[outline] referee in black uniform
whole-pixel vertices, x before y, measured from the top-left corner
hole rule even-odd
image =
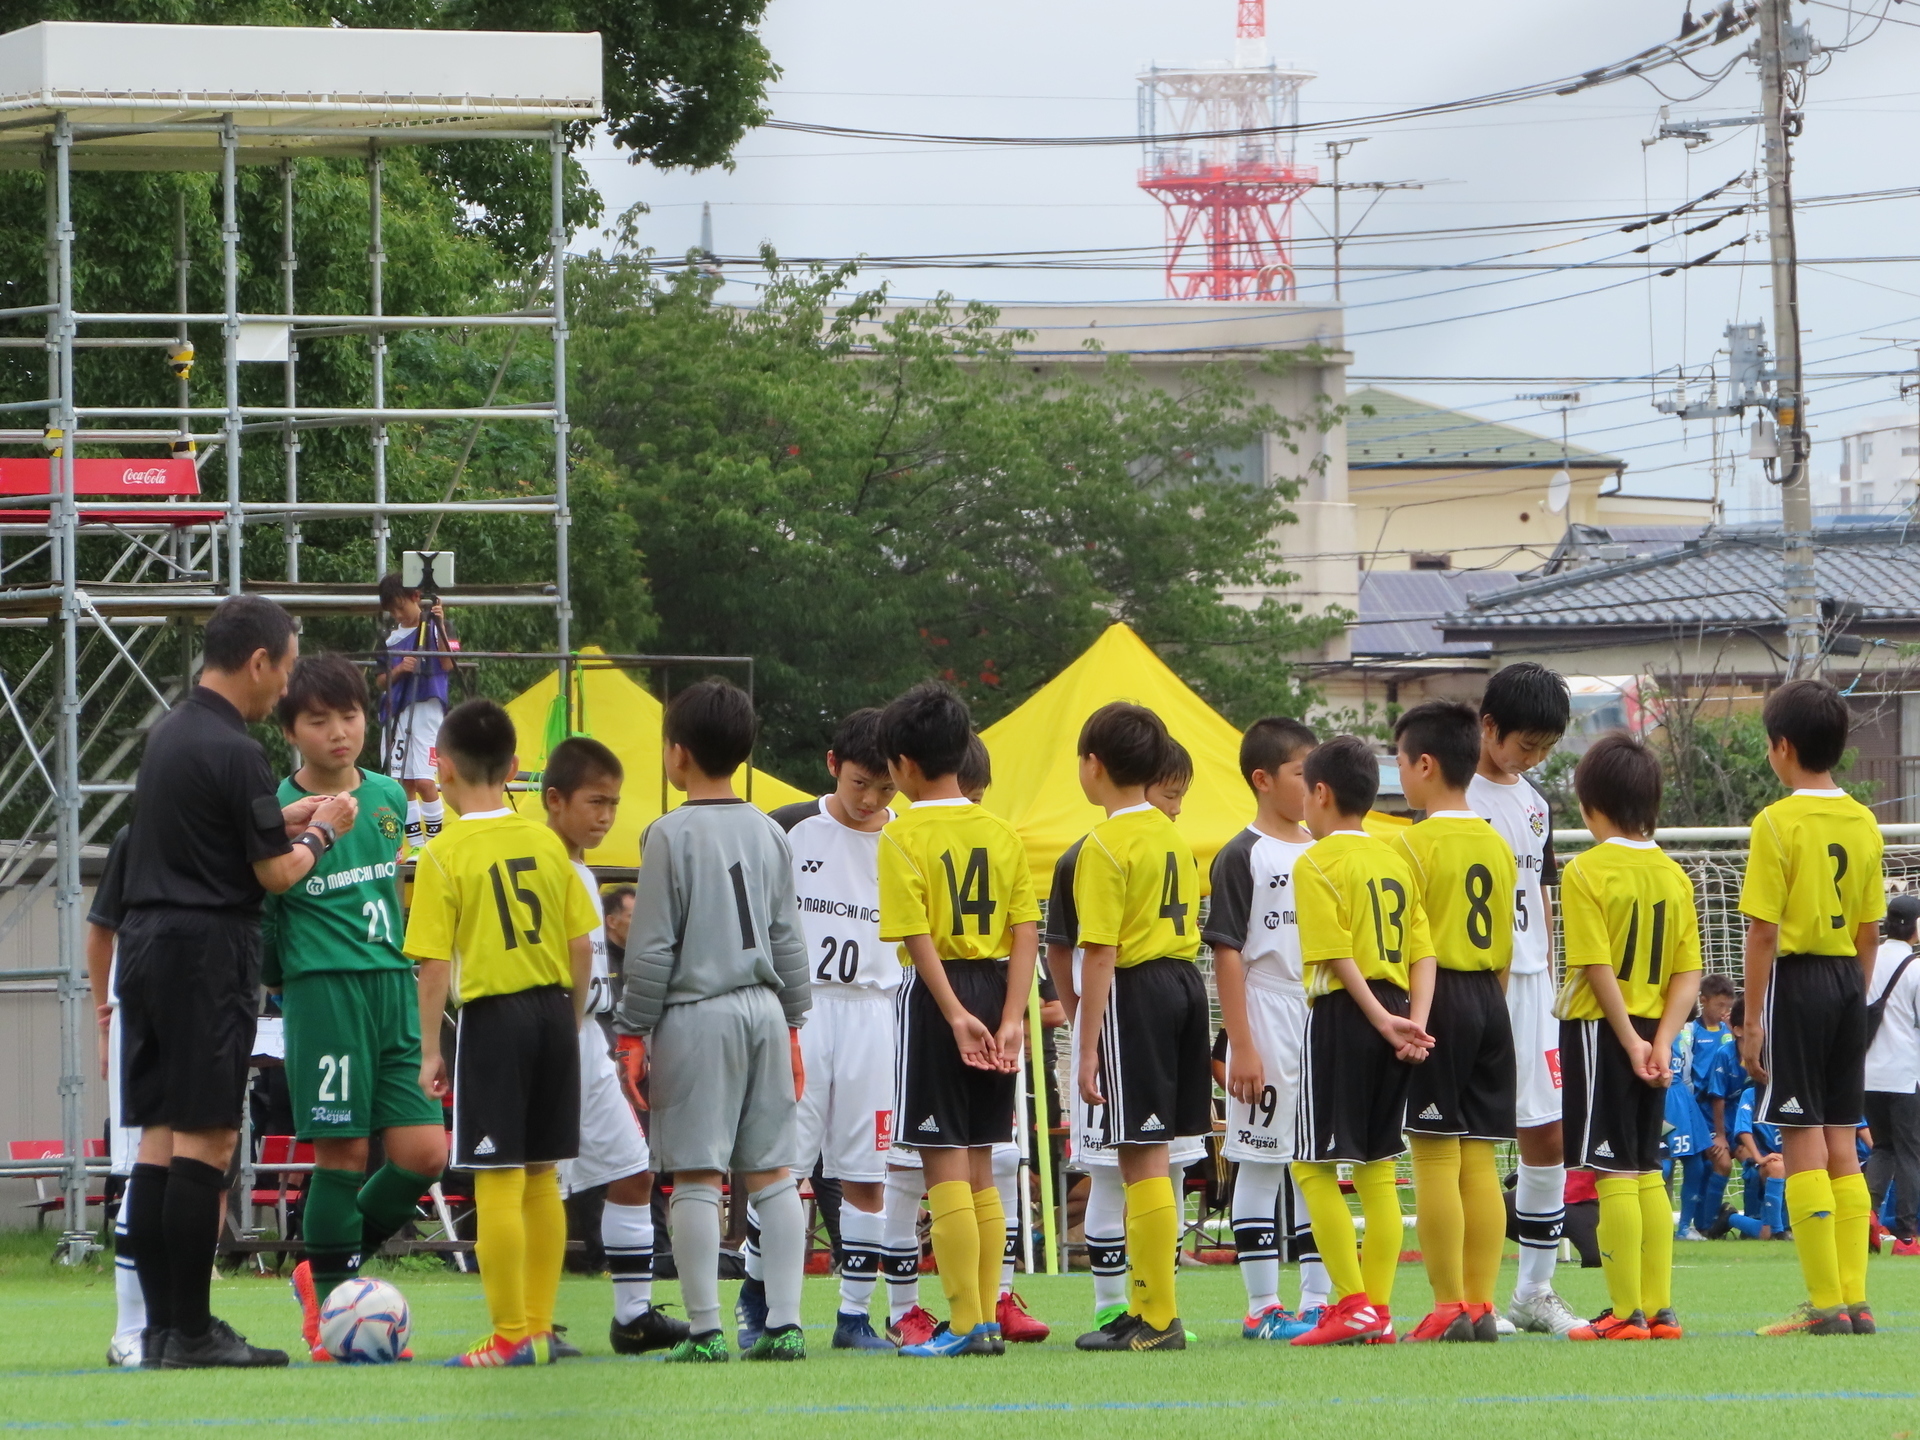
[[[357,814],[352,796],[308,797],[282,809],[265,751],[245,726],[266,717],[284,691],[299,648],[290,615],[260,596],[235,596],[217,606],[206,628],[201,682],[149,733],[137,783],[137,809],[127,835],[118,977],[123,1026],[122,1075],[124,1122],[142,1129],[127,1229],[148,1311],[143,1364],[148,1368],[285,1366],[286,1353],[254,1347],[210,1313],[210,1279],[218,1240],[220,1199],[235,1147],[258,1006],[260,903],[266,891],[283,892],[304,876]]]

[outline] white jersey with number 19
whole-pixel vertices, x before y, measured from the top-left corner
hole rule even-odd
[[[1552,815],[1547,801],[1529,781],[1521,777],[1510,784],[1501,784],[1476,773],[1466,791],[1471,810],[1486,818],[1514,853],[1517,871],[1513,916],[1512,974],[1521,975],[1545,972],[1548,968],[1550,932],[1544,890],[1557,879],[1552,840]]]
[[[833,817],[824,798],[789,805],[772,812],[772,819],[786,831],[791,852],[799,916],[807,940],[809,973],[816,988],[892,991],[900,985],[903,973],[893,946],[880,941],[878,860],[880,833],[855,830]]]

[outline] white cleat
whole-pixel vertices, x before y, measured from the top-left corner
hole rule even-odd
[[[1516,1326],[1507,1316],[1496,1313],[1495,1318],[1496,1333],[1503,1338],[1514,1335],[1516,1331]]]
[[[1508,1310],[1508,1317],[1517,1330],[1563,1337],[1584,1323],[1557,1294],[1550,1290],[1523,1300],[1516,1295]]]
[[[141,1368],[144,1356],[144,1335],[141,1329],[115,1333],[107,1351],[107,1361],[112,1366],[126,1368]]]

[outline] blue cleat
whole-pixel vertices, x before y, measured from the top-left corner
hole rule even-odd
[[[1307,1333],[1317,1321],[1317,1312],[1312,1320],[1302,1315],[1298,1316],[1277,1303],[1256,1315],[1249,1315],[1243,1322],[1243,1338],[1254,1340],[1274,1340],[1289,1341],[1297,1335]]]
[[[893,1343],[875,1332],[868,1316],[863,1313],[838,1312],[831,1348],[861,1351],[891,1351],[896,1348]]]
[[[944,1326],[929,1340],[921,1344],[901,1348],[898,1352],[901,1356],[917,1358],[944,1358],[952,1356],[999,1354],[994,1348],[995,1336],[990,1333],[995,1327],[983,1324],[964,1334],[958,1334]]]
[[[738,1328],[736,1334],[737,1346],[743,1351],[751,1349],[766,1331],[768,1311],[763,1281],[749,1277],[742,1284],[736,1300],[735,1313]]]

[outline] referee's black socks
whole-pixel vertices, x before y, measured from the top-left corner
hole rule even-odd
[[[163,1230],[163,1217],[170,1173],[167,1166],[136,1162],[126,1194],[126,1244],[138,1274],[147,1312],[147,1328],[156,1335],[172,1327],[171,1276]]]
[[[220,1198],[225,1188],[225,1171],[200,1161],[176,1156],[168,1168],[161,1228],[170,1280],[171,1328],[184,1336],[198,1338],[206,1333],[211,1323],[210,1300],[211,1273],[217,1250],[220,1221]]]

